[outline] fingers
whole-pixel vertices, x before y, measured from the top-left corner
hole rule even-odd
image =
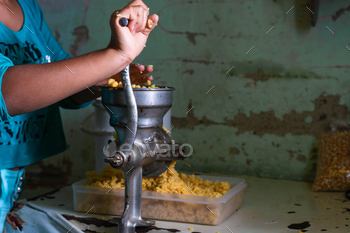
[[[153,72],[153,66],[149,65],[150,66],[146,66],[139,64],[131,64],[130,67],[130,75],[132,83],[142,84],[143,83],[147,82],[147,80],[153,80],[153,77],[151,76],[148,77],[147,74]]]
[[[149,9],[146,5],[142,0],[135,0],[128,4],[128,6],[135,7],[142,7],[144,11],[143,12],[143,16],[141,11],[138,12],[137,16],[139,17],[143,17],[143,22],[142,24],[140,19],[139,21],[141,27],[135,28],[135,33],[142,32],[144,31],[145,27],[147,27],[148,16],[149,14]]]
[[[148,76],[143,77],[143,80],[148,81],[146,80],[152,81],[153,80],[153,76],[152,75],[148,77]]]
[[[143,30],[143,29],[145,26],[146,22],[145,15],[148,15],[148,10],[146,10],[141,6],[137,5],[139,6],[135,6],[129,7],[130,12],[129,15],[129,28],[133,35],[134,34],[144,31]]]
[[[141,0],[135,0],[131,2],[126,6],[131,6],[140,5],[146,9],[148,9],[148,8],[145,3]]]
[[[146,74],[152,72],[153,72],[153,66],[150,66],[146,67]]]
[[[129,24],[128,27],[132,34],[135,34],[143,31],[146,26],[147,21],[149,13],[149,11],[147,7],[143,4],[143,5],[129,5],[123,9],[119,11],[116,11],[112,17],[114,16],[115,17],[115,21],[121,29],[121,27],[119,24],[119,19],[123,17],[129,20]]]
[[[159,16],[155,14],[148,17],[146,26],[142,32],[144,35],[148,36],[153,29],[154,29],[156,25],[157,26],[159,20]]]
[[[128,27],[122,27],[120,24],[119,20],[123,17],[129,19],[129,15],[128,17],[125,10],[123,13],[123,10],[117,10],[113,12],[110,19],[110,24],[112,32],[112,39],[113,37],[117,31],[122,31],[125,33],[130,34],[130,31]],[[129,25],[130,27],[130,22]]]
[[[138,64],[131,64],[130,67],[130,74],[133,75],[142,74],[143,77],[145,75],[152,72],[153,71],[153,67],[154,66],[150,65],[146,67],[144,65]]]
[[[132,83],[139,84],[143,84],[147,82],[147,80],[152,81],[153,79],[153,77],[151,76],[147,77],[149,76],[142,76],[144,77],[140,77],[132,80]]]

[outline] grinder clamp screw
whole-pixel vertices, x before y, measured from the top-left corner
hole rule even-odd
[[[124,162],[122,156],[117,154],[113,156],[105,159],[105,162],[112,164],[111,165],[113,164],[115,166],[119,166]]]
[[[126,156],[122,151],[116,151],[113,155],[108,158],[105,159],[105,162],[110,163],[111,166],[117,168],[121,168],[125,167],[128,161],[127,157]]]

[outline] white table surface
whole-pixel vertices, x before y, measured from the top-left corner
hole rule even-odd
[[[209,226],[186,223],[181,223],[161,221],[157,221],[156,227],[161,228],[168,228],[177,229],[182,232],[221,233],[280,233],[299,232],[299,230],[293,230],[288,228],[289,224],[309,222],[310,226],[304,229],[308,232],[326,232],[343,233],[350,232],[350,201],[346,200],[344,193],[335,192],[325,193],[317,193],[311,191],[311,183],[281,180],[265,179],[254,177],[243,177],[248,185],[245,189],[243,206],[219,226]],[[113,216],[106,216],[94,214],[87,214],[75,212],[73,208],[73,194],[72,187],[68,186],[53,194],[31,201],[33,204],[53,210],[63,214],[72,215],[82,217],[88,217],[109,219]],[[106,227],[102,226],[98,227],[93,224],[88,225],[75,220],[70,220],[74,225],[84,231],[88,230],[100,233],[118,232],[116,227]],[[169,232],[164,230],[152,230],[148,232]],[[192,231],[188,230],[189,227],[193,227]]]

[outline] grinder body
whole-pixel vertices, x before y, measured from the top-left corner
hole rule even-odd
[[[160,88],[154,89],[144,88],[132,89],[127,67],[122,73],[123,89],[117,89],[106,87],[102,87],[102,103],[106,108],[110,115],[110,124],[115,130],[121,142],[118,146],[116,152],[104,160],[112,166],[116,168],[121,168],[125,176],[125,204],[123,216],[119,224],[119,233],[134,233],[136,227],[147,227],[155,224],[155,221],[146,221],[141,218],[142,176],[149,177],[153,177],[159,175],[167,170],[172,160],[182,160],[186,158],[186,152],[184,146],[174,144],[169,134],[162,129],[164,116],[172,106],[172,95],[175,88]]]

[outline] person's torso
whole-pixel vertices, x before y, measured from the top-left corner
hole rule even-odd
[[[30,64],[45,63],[51,62],[51,56],[53,55],[45,41],[45,36],[43,36],[40,30],[40,26],[41,22],[37,21],[34,15],[36,13],[31,5],[31,1],[18,0],[23,12],[24,20],[22,28],[18,31],[14,31],[8,28],[2,23],[0,21],[0,52],[7,57],[12,61],[14,65]]]
[[[27,165],[43,158],[62,151],[65,146],[65,141],[62,129],[62,125],[58,105],[57,103],[48,107],[29,113],[16,116],[7,121],[0,122],[0,168],[7,168]],[[40,30],[40,26],[42,22],[38,21],[34,14],[36,14],[32,1],[18,0],[24,15],[24,20],[22,29],[18,31],[12,31],[0,22],[0,53],[9,58],[16,65],[34,64],[47,63],[51,62],[53,54],[46,42],[45,37]],[[25,86],[26,81],[24,77],[19,85]],[[33,96],[37,92],[33,89]]]

